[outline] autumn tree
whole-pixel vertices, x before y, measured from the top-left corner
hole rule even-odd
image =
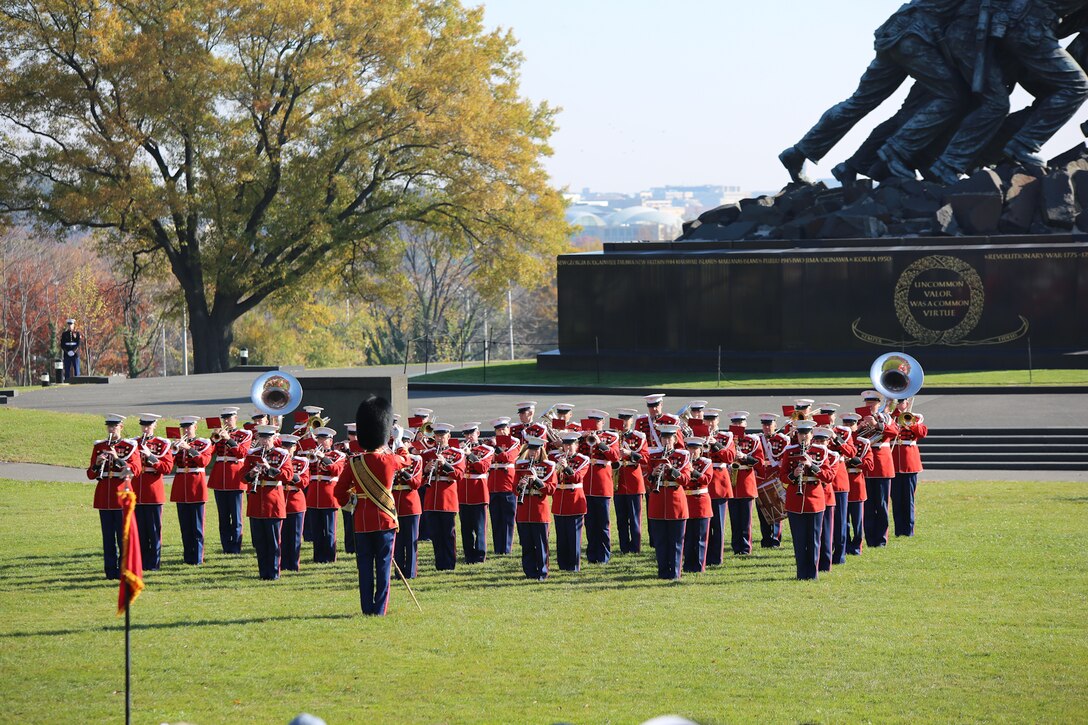
[[[0,7],[0,209],[66,228],[108,229],[123,244],[155,247],[182,288],[192,333],[196,373],[226,369],[234,321],[269,297],[332,266],[378,291],[401,257],[396,228],[407,223],[443,232],[453,256],[472,254],[483,290],[541,276],[568,235],[561,198],[550,186],[540,163],[553,129],[554,110],[519,97],[518,71],[521,60],[510,33],[484,30],[481,9],[465,9],[455,0],[155,0],[71,2],[67,0],[9,0]]]

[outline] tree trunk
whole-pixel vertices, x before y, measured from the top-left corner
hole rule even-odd
[[[190,304],[189,309],[190,316],[189,327],[192,337],[194,364],[194,374],[224,372],[230,369],[230,347],[233,341],[232,325],[236,317],[220,314],[209,315],[199,310],[194,310]]]

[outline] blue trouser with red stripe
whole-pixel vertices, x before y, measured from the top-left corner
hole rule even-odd
[[[183,546],[183,560],[186,565],[198,565],[203,563],[205,504],[201,503],[176,503],[177,511]]]
[[[821,534],[819,546],[818,569],[821,571],[830,571],[832,566],[832,543],[834,523],[835,506],[827,506],[822,514],[817,514],[817,518],[823,518],[820,524],[821,528]]]
[[[751,536],[752,508],[753,498],[734,498],[728,500],[728,506],[732,537],[731,542],[732,552],[737,555],[746,555],[752,552]]]
[[[591,563],[607,563],[611,557],[610,505],[611,498],[603,496],[587,496],[587,512],[585,516],[586,548],[587,561]]]
[[[384,531],[361,533],[355,533],[355,543],[357,566],[359,574],[360,601],[363,614],[384,616],[387,610],[392,572],[392,558],[395,530],[389,529]]]
[[[300,571],[300,565],[303,524],[305,516],[305,511],[288,513],[281,529],[281,570]]]
[[[399,529],[396,534],[394,545],[394,558],[405,578],[415,578],[417,574],[418,548],[418,533],[420,514],[399,516]]]
[[[724,551],[724,532],[727,518],[726,514],[728,499],[711,499],[711,516],[709,520],[707,550],[705,561],[706,566],[716,566],[722,563]]]
[[[243,532],[242,517],[242,490],[215,490],[214,494],[219,518],[219,531],[223,553],[241,553],[242,549]]]
[[[434,550],[434,561],[436,570],[454,570],[456,565],[456,512],[438,511],[427,511],[423,515],[429,529]]]
[[[894,523],[894,535],[899,536],[913,536],[915,521],[915,497],[918,473],[897,473],[891,484],[891,491],[892,515]]]
[[[689,518],[686,525],[684,546],[683,571],[690,572],[704,572],[706,568],[708,533],[709,535],[710,518]]]
[[[466,563],[471,564],[484,562],[486,557],[486,516],[487,504],[459,504],[459,513],[462,544]]]
[[[103,546],[105,577],[109,579],[120,579],[120,556],[123,534],[123,518],[121,509],[99,509]]]
[[[557,565],[560,570],[569,571],[579,571],[582,545],[582,533],[584,522],[584,514],[575,515],[553,515],[556,532],[557,554]]]
[[[866,478],[866,489],[867,499],[864,505],[864,522],[865,544],[871,547],[885,546],[887,542],[888,526],[889,521],[888,506],[891,478]]]
[[[143,570],[159,570],[161,562],[161,538],[162,504],[138,504],[135,508],[135,514],[139,535]]]
[[[345,532],[344,547],[345,554],[355,554],[354,533],[354,516],[353,512],[342,509],[343,527]]]
[[[522,564],[524,573],[527,578],[538,579],[545,579],[548,574],[549,553],[548,532],[548,523],[519,523],[517,525],[518,536],[522,550]]]
[[[686,524],[686,520],[680,519],[678,520],[656,520],[656,535],[657,539],[655,549],[658,568],[658,578],[667,579],[679,579],[681,575],[681,570]]]
[[[250,518],[251,538],[257,557],[260,578],[266,580],[274,580],[279,578],[280,570],[281,544],[281,519],[259,518]]]
[[[858,501],[848,503],[848,541],[846,547],[846,553],[850,555],[860,555],[862,550],[863,532],[864,524],[863,520],[864,516],[864,502]]]
[[[309,508],[306,513],[306,521],[312,522],[313,548],[313,562],[318,563],[331,563],[336,561],[337,552],[336,545],[336,533],[337,509],[331,508]]]
[[[756,509],[761,531],[761,548],[776,548],[781,546],[782,528],[781,522],[769,523],[758,503]]]
[[[512,492],[491,492],[489,505],[492,529],[493,546],[495,554],[508,554],[512,551],[516,509],[516,495]]]
[[[789,512],[788,517],[795,556],[797,580],[818,579],[818,563],[823,513],[799,513]]]
[[[844,564],[846,560],[847,514],[849,491],[836,491],[834,495],[836,502],[833,520],[832,553],[832,563],[837,565]]]
[[[641,494],[615,494],[615,504],[618,534],[620,549],[621,553],[639,553],[641,549],[641,526],[642,498]]]

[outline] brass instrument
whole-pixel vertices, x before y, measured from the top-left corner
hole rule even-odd
[[[172,453],[177,454],[182,450],[181,445],[184,443],[186,447],[185,450],[188,450],[188,445],[190,441],[194,440],[194,437],[188,432],[184,432],[181,438],[171,444]],[[192,426],[188,426],[188,431],[192,430]]]
[[[887,353],[875,359],[870,369],[870,378],[875,390],[882,395],[884,399],[880,407],[873,416],[874,424],[859,427],[856,433],[857,438],[866,438],[872,444],[878,443],[883,434],[883,421],[887,422],[891,419],[887,412],[894,400],[914,397],[922,387],[924,380],[924,373],[921,365],[912,357],[903,353]]]
[[[115,445],[121,439],[110,432],[106,442],[108,450],[100,451],[99,455],[100,463],[97,477],[100,479],[105,476],[107,465],[112,466],[117,457]]]
[[[291,374],[281,371],[270,371],[258,377],[251,386],[251,400],[257,409],[270,416],[282,416],[293,411],[301,403],[303,390],[299,381]]]
[[[436,457],[430,464],[427,478],[425,486],[430,486],[432,483],[436,472],[440,464],[443,464],[447,462],[441,452],[448,446],[441,446],[436,448]]]
[[[662,449],[664,460],[656,466],[653,472],[654,479],[653,486],[653,492],[656,493],[660,491],[664,484],[664,477],[666,472],[671,466],[671,452]]]
[[[915,414],[911,411],[907,410],[899,413],[896,419],[897,424],[903,427],[909,427],[922,420],[922,416],[919,414]]]

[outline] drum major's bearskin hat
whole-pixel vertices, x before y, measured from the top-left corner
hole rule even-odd
[[[355,416],[358,442],[366,450],[376,450],[385,444],[389,438],[392,425],[392,408],[388,400],[378,396],[371,396],[360,403]]]

